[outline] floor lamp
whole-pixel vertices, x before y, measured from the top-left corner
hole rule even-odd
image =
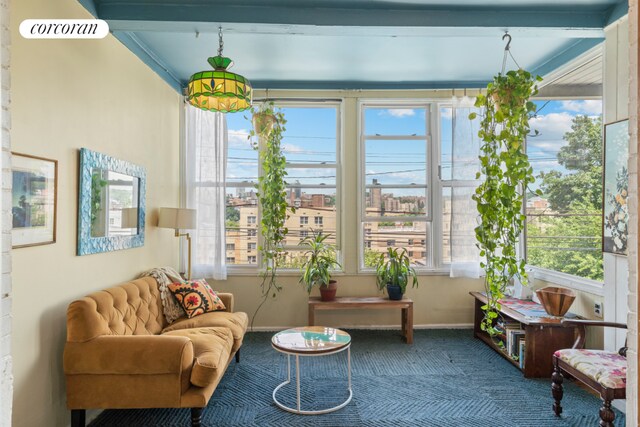
[[[188,244],[188,261],[187,280],[191,280],[191,269],[192,255],[191,238],[190,233],[180,233],[180,230],[193,230],[197,228],[197,215],[195,209],[175,208],[160,208],[158,222],[158,227],[165,228],[170,228],[175,230],[175,237],[186,237]]]

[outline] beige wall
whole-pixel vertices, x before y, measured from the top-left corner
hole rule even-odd
[[[27,18],[90,18],[76,0],[21,0],[13,3],[11,18],[13,50],[12,59],[12,150],[59,160],[57,244],[13,250],[13,347],[15,386],[14,391],[13,422],[14,427],[62,426],[69,424],[62,367],[66,307],[73,299],[132,278],[144,269],[160,265],[172,265],[177,258],[177,241],[171,231],[154,228],[158,206],[177,206],[179,199],[179,95],[111,35],[102,40],[25,40],[18,33],[18,23]],[[108,253],[77,257],[76,250],[78,150],[82,146],[142,165],[147,170],[147,227],[144,247]]]
[[[464,279],[452,279],[445,276],[422,276],[419,280],[419,287],[414,289],[409,287],[406,296],[414,301],[414,324],[418,326],[425,325],[434,326],[470,326],[473,321],[473,299],[468,292],[484,289],[482,280]],[[265,329],[307,325],[307,293],[298,282],[298,276],[284,276],[280,281],[284,288],[275,299],[269,298],[256,317],[254,326]],[[355,326],[389,326],[400,327],[400,310],[380,310],[368,311],[356,310],[354,311],[335,311],[319,312],[316,316],[316,324],[346,327]],[[254,276],[234,276],[225,281],[210,281],[217,290],[234,292],[236,309],[247,312],[251,317],[260,302],[259,287],[260,281]],[[343,275],[334,277],[338,282],[338,296],[373,296],[382,295],[377,289],[374,275]],[[320,295],[315,288],[311,295]]]

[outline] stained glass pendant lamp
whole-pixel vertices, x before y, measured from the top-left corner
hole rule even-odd
[[[208,62],[215,69],[211,71],[204,71],[193,74],[190,79],[187,88],[187,101],[195,107],[208,111],[228,113],[240,112],[250,108],[252,100],[252,87],[249,80],[238,74],[227,71],[233,64],[232,59],[222,56],[223,45],[222,28],[219,27],[219,47],[217,56],[208,58]]]

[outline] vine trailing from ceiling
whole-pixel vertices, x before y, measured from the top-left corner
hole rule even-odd
[[[250,131],[249,138],[257,136],[257,141],[253,140],[252,144],[254,149],[259,151],[259,156],[261,172],[256,185],[261,212],[260,230],[262,238],[261,244],[258,248],[263,263],[260,275],[262,279],[261,286],[262,300],[253,315],[251,322],[252,326],[258,312],[270,296],[275,297],[282,288],[277,281],[277,274],[278,266],[282,264],[286,253],[283,244],[288,231],[284,224],[289,215],[288,211],[295,212],[295,208],[288,206],[286,195],[286,159],[282,151],[281,143],[285,129],[286,120],[283,112],[274,106],[273,102],[263,102],[258,109],[251,107],[253,130]]]
[[[488,303],[482,307],[486,313],[480,327],[492,336],[497,333],[494,325],[505,289],[515,276],[527,284],[525,261],[517,256],[516,249],[519,237],[524,228],[526,218],[523,212],[524,195],[535,179],[526,151],[526,137],[530,134],[529,118],[536,112],[536,104],[529,99],[537,93],[537,83],[542,78],[532,76],[530,72],[521,69],[498,74],[487,87],[486,95],[478,95],[475,105],[483,111],[478,135],[482,142],[479,159],[481,171],[477,174],[476,179],[484,178],[473,196],[480,218],[480,224],[474,229],[482,261],[481,266],[485,271],[485,285]],[[472,121],[477,115],[473,113],[469,117]]]

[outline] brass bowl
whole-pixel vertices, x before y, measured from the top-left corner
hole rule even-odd
[[[542,305],[547,313],[553,316],[561,317],[565,315],[576,298],[576,294],[571,290],[559,287],[546,287],[535,291]]]

